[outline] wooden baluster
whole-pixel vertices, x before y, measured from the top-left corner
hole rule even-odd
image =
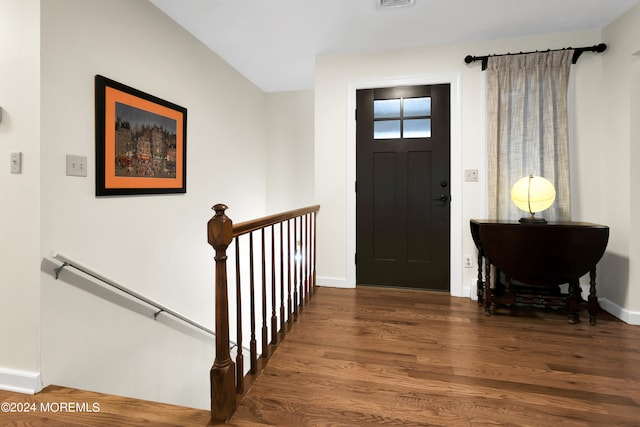
[[[284,301],[285,297],[284,278],[284,253],[283,230],[284,224],[282,221],[279,228],[280,234],[280,315],[281,333],[286,333],[285,324],[285,314]]]
[[[309,231],[308,222],[308,215],[303,215],[304,227],[304,236],[302,240],[302,246],[301,267],[303,271],[304,280],[303,280],[305,291],[304,305],[308,304],[309,300],[309,281],[308,268],[309,264],[308,253],[308,229]]]
[[[254,267],[253,235],[253,233],[249,233],[250,249],[249,248],[250,266],[250,325],[251,329],[250,348],[250,373],[254,376],[257,372],[257,354],[256,329],[255,320],[256,316],[255,311],[255,290]]]
[[[298,297],[299,297],[296,301],[298,308],[299,315],[303,309],[304,291],[304,287],[302,273],[302,251],[303,229],[303,219],[300,215],[298,223],[298,238],[299,246],[297,243],[296,252],[296,265],[298,281],[298,286],[299,290]]]
[[[311,291],[312,291],[311,271],[311,243],[310,245],[311,237],[311,215],[307,213],[307,231],[306,244],[307,260],[305,264],[305,272],[307,283],[307,303],[309,302],[309,298],[312,296]]]
[[[317,243],[317,215],[315,211],[313,214],[313,275],[312,273],[313,281],[313,287],[315,293],[316,287],[316,277]]]
[[[215,310],[216,354],[213,365],[210,371],[211,397],[211,423],[226,422],[232,416],[236,409],[235,376],[235,366],[230,356],[229,337],[229,320],[226,261],[227,259],[226,250],[233,238],[233,223],[225,214],[227,206],[217,203],[213,208],[216,215],[207,223],[208,243],[215,249]]]
[[[278,327],[277,329],[276,303],[277,299],[276,290],[276,276],[275,253],[275,227],[273,224],[271,227],[271,282],[272,296],[271,301],[272,301],[271,332],[271,344],[276,346],[277,342],[277,335]]]
[[[305,287],[303,270],[304,254],[304,220],[303,216],[299,216],[299,237],[297,251],[297,265],[299,277],[299,284],[300,288],[298,305],[299,303],[299,311],[301,314],[304,309]]]
[[[298,305],[298,264],[295,258],[297,257],[297,244],[298,240],[297,223],[297,218],[293,218],[294,222],[293,226],[294,232],[294,238],[293,242],[294,248],[293,277],[294,275],[293,304],[293,313],[294,321],[297,321],[298,317],[299,310]]]
[[[300,263],[301,285],[303,290],[301,300],[300,302],[301,306],[301,311],[304,310],[308,296],[307,289],[306,266],[306,216],[301,216],[301,230]]]
[[[263,227],[261,230],[261,247],[262,251],[261,255],[262,267],[262,281],[261,285],[262,301],[262,348],[261,357],[268,357],[268,345],[267,314],[267,308],[266,295],[267,291],[266,284],[266,265],[265,242],[265,230]]]
[[[244,369],[243,346],[242,323],[242,309],[240,259],[240,255],[239,248],[240,244],[239,237],[235,237],[235,244],[236,270],[236,289],[237,307],[236,311],[237,317],[237,345],[236,368],[236,392],[240,394],[244,392]]]
[[[301,242],[300,249],[300,255],[299,260],[300,266],[301,286],[303,290],[301,294],[301,299],[300,303],[301,307],[301,311],[305,309],[305,304],[308,298],[307,291],[306,274],[306,267],[305,263],[306,255],[306,217],[301,215],[300,220],[301,221],[300,228],[301,235],[300,242]]]
[[[287,269],[288,303],[288,317],[287,321],[291,327],[293,319],[293,315],[294,311],[292,297],[292,290],[291,257],[291,221],[287,219]]]

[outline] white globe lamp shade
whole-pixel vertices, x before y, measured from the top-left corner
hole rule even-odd
[[[531,217],[525,218],[521,218],[520,222],[547,222],[543,219],[534,217],[535,213],[541,212],[549,208],[555,202],[556,192],[554,186],[550,181],[542,177],[532,175],[519,179],[513,186],[511,192],[511,197],[515,205],[522,210],[529,213]]]

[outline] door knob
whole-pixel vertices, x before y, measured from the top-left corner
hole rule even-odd
[[[448,201],[449,201],[450,197],[449,196],[445,194],[441,194],[438,199],[432,199],[434,200],[438,200],[444,203]]]

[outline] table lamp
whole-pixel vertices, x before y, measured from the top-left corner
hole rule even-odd
[[[519,208],[529,213],[530,217],[522,217],[518,222],[525,223],[546,223],[545,218],[536,218],[534,213],[543,211],[551,206],[555,199],[556,193],[553,184],[548,180],[539,176],[529,175],[518,180],[513,186],[511,192],[511,197],[515,205]]]

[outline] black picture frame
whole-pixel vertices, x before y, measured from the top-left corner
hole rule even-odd
[[[187,109],[178,105],[100,75],[95,75],[95,100],[96,196],[181,193],[186,193]]]

